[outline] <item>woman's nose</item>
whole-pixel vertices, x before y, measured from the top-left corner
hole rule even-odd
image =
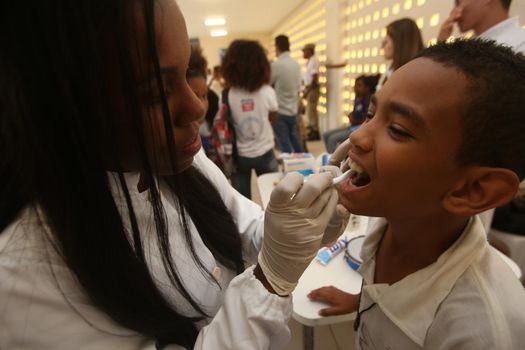
[[[188,87],[185,92],[181,97],[180,104],[180,112],[181,117],[179,121],[180,125],[190,124],[190,123],[202,120],[206,112],[204,104],[198,96]]]

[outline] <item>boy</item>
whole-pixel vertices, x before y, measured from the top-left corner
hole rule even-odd
[[[346,148],[354,173],[350,181],[339,190],[344,206],[352,213],[385,218],[373,221],[361,252],[363,283],[361,294],[354,296],[327,287],[311,292],[310,299],[328,302],[333,308],[325,309],[324,314],[358,311],[355,324],[357,331],[357,349],[521,349],[525,343],[525,291],[511,271],[487,242],[484,230],[476,214],[510,201],[516,193],[520,179],[525,175],[525,118],[522,101],[525,94],[525,58],[495,44],[479,40],[459,41],[449,44],[439,44],[426,49],[415,59],[399,69],[371,101],[368,121],[350,136],[350,141],[336,151],[336,155]]]

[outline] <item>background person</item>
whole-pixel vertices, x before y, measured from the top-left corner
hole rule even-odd
[[[278,107],[277,98],[273,89],[268,83],[270,82],[270,66],[264,49],[258,42],[249,40],[235,40],[229,46],[223,59],[222,69],[224,78],[229,89],[228,100],[235,130],[237,151],[237,171],[233,179],[233,184],[236,189],[247,198],[251,198],[251,173],[253,168],[257,175],[278,171],[278,164],[274,152],[274,136],[271,124],[276,120]]]
[[[299,153],[304,151],[298,137],[298,106],[301,83],[301,70],[300,66],[289,54],[290,45],[288,37],[284,35],[280,35],[275,38],[275,47],[277,58],[271,65],[271,84],[275,90],[279,106],[277,119],[272,125],[277,143],[281,151],[289,153],[295,152]]]
[[[384,59],[393,61],[390,66],[380,77],[376,90],[379,91],[386,82],[393,72],[416,56],[424,47],[421,33],[416,23],[411,18],[403,18],[389,23],[386,28],[387,34],[382,43],[382,47],[384,51]]]
[[[282,346],[289,337],[288,321],[291,314],[291,292],[325,236],[331,232],[332,239],[344,229],[344,218],[333,216],[341,225],[327,227],[338,200],[330,174],[320,174],[304,184],[300,174],[287,175],[273,193],[266,212],[231,188],[224,176],[202,152],[198,130],[205,109],[185,80],[190,50],[184,20],[175,1],[59,1],[12,3],[7,11],[0,11],[0,33],[3,49],[0,53],[0,71],[4,72],[0,85],[0,142],[2,150],[0,175],[5,191],[0,191],[0,349],[160,349],[170,344],[170,349],[266,349]],[[244,268],[260,260],[256,267]]]
[[[467,0],[456,0],[455,5],[446,21],[442,24],[438,37],[438,42],[445,42],[451,35],[454,27],[456,24],[462,34],[472,29],[475,36],[486,39],[494,40],[498,43],[507,45],[513,48],[515,51],[525,53],[525,29],[521,28],[518,17],[509,18],[509,9],[511,4],[511,0],[491,0],[487,1]]]
[[[377,75],[371,76],[361,75],[355,79],[354,90],[355,96],[353,110],[348,115],[350,125],[340,128],[328,131],[323,134],[323,138],[327,152],[331,154],[333,153],[338,145],[348,138],[350,134],[354,131],[366,120],[370,98],[375,91],[379,76]]]
[[[303,91],[303,97],[306,101],[306,113],[309,124],[307,128],[308,132],[307,138],[311,141],[320,139],[319,128],[319,118],[317,108],[317,106],[320,94],[319,75],[319,60],[315,53],[315,44],[309,43],[302,48],[303,54],[303,58],[307,60],[306,70],[303,81],[304,86]]]

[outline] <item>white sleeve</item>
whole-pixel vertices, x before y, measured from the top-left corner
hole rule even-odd
[[[256,262],[258,253],[262,246],[262,241],[264,233],[264,212],[259,205],[243,196],[232,187],[222,172],[204,153],[202,149],[194,158],[194,165],[215,185],[234,220],[239,230],[243,247],[243,255],[246,261],[252,264]]]
[[[200,331],[194,350],[211,349],[232,350],[237,349],[241,350],[275,349],[282,348],[290,339],[290,330],[288,326],[292,311],[292,297],[282,297],[269,293],[253,274],[253,266],[232,280],[226,291],[223,305],[210,323]]]

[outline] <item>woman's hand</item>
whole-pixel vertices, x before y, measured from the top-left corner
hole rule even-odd
[[[333,286],[329,286],[316,289],[312,291],[307,295],[310,300],[322,302],[330,305],[330,307],[319,310],[319,315],[326,316],[339,315],[351,313],[357,311],[359,300],[359,294],[355,295],[341,291],[341,290]]]

